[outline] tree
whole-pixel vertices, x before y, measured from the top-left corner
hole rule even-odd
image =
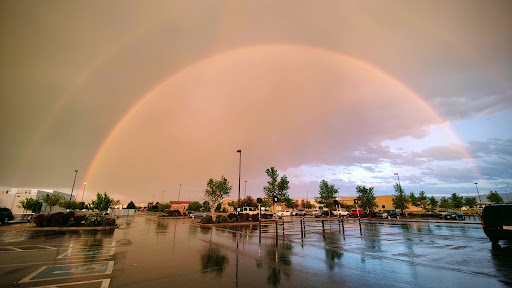
[[[415,192],[411,192],[409,195],[409,199],[412,206],[416,207],[420,207],[421,204],[419,198],[413,193]]]
[[[457,194],[458,193],[454,193],[450,196],[449,200],[452,208],[454,208],[458,209],[464,206],[464,201],[463,197]]]
[[[431,209],[432,209],[432,210],[437,208],[439,202],[438,202],[434,196],[432,196],[428,198],[427,206]]]
[[[43,203],[47,205],[49,209],[49,213],[47,214],[50,214],[54,206],[56,206],[64,197],[58,194],[46,194],[41,197]]]
[[[487,194],[487,199],[492,203],[504,203],[504,201],[501,195],[499,195],[498,191],[492,191],[492,189],[488,195]]]
[[[292,209],[296,208],[297,204],[290,198],[288,197],[284,199],[285,207],[288,207],[286,208]]]
[[[19,201],[20,205],[18,205],[19,208],[23,208],[25,210],[33,212],[31,213],[36,213],[36,212],[41,210],[42,206],[42,204],[39,200],[32,198],[28,197],[24,199]]]
[[[372,210],[377,207],[376,197],[375,197],[373,192],[374,188],[375,187],[371,187],[367,188],[364,186],[357,186],[356,189],[356,193],[358,194],[359,206],[362,209],[367,211]]]
[[[464,199],[464,206],[466,206],[470,208],[471,208],[477,205],[477,201],[476,197],[468,197]]]
[[[316,206],[313,204],[309,202],[305,204],[305,209],[307,210],[314,209]]]
[[[396,183],[398,184],[394,184],[395,194],[392,200],[393,205],[395,209],[399,209],[403,214],[404,210],[405,210],[409,208],[409,203],[410,201],[405,193],[402,188],[400,184]]]
[[[445,198],[447,197],[442,197],[440,201],[439,206],[441,208],[451,208],[451,204],[452,204],[449,199]]]
[[[222,208],[222,204],[220,202],[216,205],[215,210],[215,212],[221,212]]]
[[[126,209],[137,209],[137,208],[133,201],[130,201],[127,205]]]
[[[241,207],[256,207],[258,206],[256,202],[251,196],[247,196],[246,198],[241,200]]]
[[[325,180],[321,180],[319,187],[320,202],[318,202],[325,205],[330,211],[334,206],[332,201],[335,197],[335,196],[338,192],[338,190],[333,186],[335,185],[331,185]],[[329,214],[330,216],[330,212],[329,210]]]
[[[97,193],[96,198],[96,200],[92,200],[91,205],[90,205],[92,209],[100,212],[104,211],[108,211],[108,209],[115,205],[117,201],[116,201],[112,198],[108,196],[106,192],[102,193],[104,194]]]
[[[287,191],[289,190],[289,182],[286,176],[284,174],[278,182],[279,175],[274,167],[265,170],[267,176],[271,179],[267,182],[267,186],[263,187],[263,191],[267,197],[268,197],[272,200],[275,196],[281,199],[289,198]],[[276,204],[272,203],[274,206]],[[275,206],[274,210],[275,211]]]
[[[212,207],[216,207],[218,203],[224,199],[224,198],[230,194],[232,187],[227,179],[223,175],[220,180],[215,180],[210,178],[207,183],[207,187],[204,192],[205,197],[210,203]]]
[[[82,206],[81,206],[80,202],[78,202],[74,200],[62,199],[58,204],[58,206],[64,209],[75,210],[81,209]]]
[[[201,203],[197,202],[199,201],[193,201],[195,202],[191,202],[188,206],[187,211],[196,211],[194,212],[200,211],[202,207]]]
[[[171,206],[170,203],[159,203],[158,207],[158,211],[161,212],[165,212],[165,210],[169,210]]]
[[[201,211],[203,212],[207,212],[211,211],[211,207],[208,201],[204,201],[202,205]]]
[[[419,202],[421,207],[422,207],[424,210],[427,202],[427,197],[425,192],[424,191],[420,191],[419,196],[417,198]]]

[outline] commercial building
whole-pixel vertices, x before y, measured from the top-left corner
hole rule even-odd
[[[10,208],[13,214],[28,212],[23,209],[24,208],[19,208],[20,203],[19,202],[27,198],[39,199],[47,194],[56,194],[60,195],[69,200],[70,194],[54,190],[42,189],[20,188],[11,188],[10,190],[6,190],[0,191],[0,207]],[[40,213],[49,213],[49,207],[43,203]],[[52,212],[64,212],[67,210],[56,206],[52,208]],[[75,195],[73,195],[71,200],[75,200]]]

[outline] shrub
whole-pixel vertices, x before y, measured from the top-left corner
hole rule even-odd
[[[46,215],[44,214],[39,214],[34,216],[32,221],[34,222],[37,227],[42,227],[46,226],[44,224],[46,219]]]
[[[71,218],[71,215],[61,212],[57,212],[59,213],[50,214],[47,221],[47,226],[58,227],[66,226]]]
[[[240,221],[245,222],[246,220],[247,222],[249,218],[249,214],[245,213],[244,214],[240,214]]]
[[[75,215],[73,218],[73,220],[76,224],[76,226],[82,226],[84,225],[87,218],[87,215]]]
[[[227,217],[223,215],[220,215],[216,217],[215,222],[216,223],[225,223],[229,222],[229,221],[228,217]]]
[[[207,215],[205,216],[200,219],[200,223],[203,224],[211,224],[213,223],[213,219],[211,215]]]
[[[116,226],[116,220],[114,218],[110,217],[105,217],[103,221],[103,225],[106,226]]]
[[[238,218],[236,217],[238,216],[234,213],[229,213],[227,216],[227,218],[230,220]]]
[[[96,214],[91,214],[93,215],[88,215],[85,222],[85,226],[101,226],[103,223],[103,217],[100,216]]]
[[[259,215],[257,214],[254,214],[250,215],[251,220],[254,222],[258,222],[259,220]]]

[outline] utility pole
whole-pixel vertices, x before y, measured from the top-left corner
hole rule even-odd
[[[74,188],[76,180],[76,178],[78,170],[75,170],[75,175],[73,183],[72,190],[70,196],[68,207],[69,210],[71,206],[71,201]]]
[[[178,199],[177,210],[179,211],[180,196],[181,190],[181,184],[179,184],[179,192]]]

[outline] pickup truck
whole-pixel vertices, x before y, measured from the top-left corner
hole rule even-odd
[[[481,217],[481,222],[484,232],[489,239],[493,245],[498,245],[500,240],[512,240],[512,204],[499,204],[495,205],[489,205],[484,207]]]
[[[347,217],[349,216],[349,212],[345,210],[333,210],[332,213],[337,217]]]

